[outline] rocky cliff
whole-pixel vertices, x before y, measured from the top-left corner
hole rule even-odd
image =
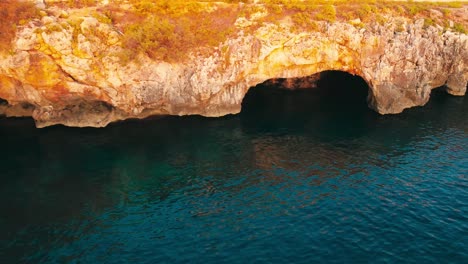
[[[381,114],[401,113],[406,108],[424,105],[429,99],[431,89],[445,85],[448,93],[460,96],[466,93],[468,77],[468,36],[436,26],[426,26],[423,19],[416,20],[400,17],[389,17],[385,24],[374,23],[363,25],[360,21],[344,22],[319,22],[314,30],[298,30],[286,16],[281,23],[262,23],[252,29],[256,17],[239,17],[235,24],[236,30],[227,40],[209,52],[194,52],[187,55],[183,62],[168,62],[155,60],[142,53],[135,53],[124,65],[119,57],[122,50],[121,40],[122,32],[113,26],[79,10],[65,11],[52,7],[39,19],[35,19],[18,28],[11,50],[1,52],[0,60],[0,113],[9,116],[32,116],[38,127],[60,124],[80,127],[85,126],[102,127],[114,121],[130,118],[142,118],[152,115],[186,115],[221,116],[240,112],[243,98],[250,87],[270,79],[279,78],[305,77],[328,70],[340,70],[361,76],[369,84],[368,105]]]

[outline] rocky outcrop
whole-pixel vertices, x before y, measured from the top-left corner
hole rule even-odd
[[[102,127],[113,121],[131,118],[142,118],[152,115],[186,115],[221,116],[240,112],[243,98],[250,87],[270,79],[307,77],[328,70],[340,70],[361,76],[369,85],[368,103],[370,107],[382,114],[400,113],[406,108],[424,105],[429,99],[431,89],[445,85],[449,94],[465,95],[468,78],[468,36],[432,26],[426,27],[423,20],[413,22],[404,18],[390,18],[385,25],[374,24],[363,27],[341,22],[331,23],[321,22],[318,29],[311,31],[295,29],[290,23],[275,24],[265,23],[253,30],[238,22],[236,33],[210,53],[190,54],[184,62],[174,63],[152,60],[143,54],[135,54],[128,63],[122,64],[119,54],[121,55],[120,32],[111,25],[100,22],[94,17],[81,14],[75,15],[58,10],[51,10],[48,15],[19,28],[12,51],[0,54],[0,96],[4,101],[0,105],[0,113],[9,116],[33,116],[38,127],[60,124],[79,127],[86,126]],[[300,87],[296,82],[291,87]]]

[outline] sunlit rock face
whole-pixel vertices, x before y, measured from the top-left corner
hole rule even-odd
[[[102,127],[114,121],[130,118],[142,118],[152,115],[187,115],[196,114],[213,117],[239,113],[243,99],[249,88],[270,79],[308,77],[304,79],[282,79],[283,86],[293,89],[306,87],[314,81],[314,74],[330,70],[342,71],[361,76],[369,85],[368,105],[380,114],[395,114],[411,107],[424,105],[429,99],[431,89],[445,85],[450,94],[461,96],[466,93],[468,74],[468,36],[434,27],[424,28],[422,19],[413,23],[403,20],[403,31],[401,23],[393,23],[403,18],[395,18],[384,25],[369,25],[365,28],[359,28],[347,23],[319,23],[319,30],[293,30],[291,25],[266,23],[254,30],[238,27],[235,34],[211,52],[200,54],[187,54],[185,61],[175,62],[154,61],[143,54],[135,54],[128,63],[122,64],[118,56],[121,52],[120,33],[110,25],[99,22],[96,18],[80,14],[69,14],[57,9],[49,10],[48,15],[19,28],[11,51],[2,51],[0,58],[0,96],[3,100],[0,106],[0,114],[11,116],[33,116],[38,127],[60,124],[80,127],[87,126]]]

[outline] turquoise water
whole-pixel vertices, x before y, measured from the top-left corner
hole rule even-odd
[[[457,98],[435,91],[429,104],[394,116],[379,116],[365,107],[365,88],[360,80],[349,77],[332,77],[322,81],[321,86],[336,89],[287,91],[261,86],[254,88],[245,100],[243,114],[221,118],[171,117],[116,123],[104,129],[53,127],[37,130],[29,119],[0,119],[1,152],[0,157],[0,263],[321,263],[468,263],[468,104],[465,97]]]

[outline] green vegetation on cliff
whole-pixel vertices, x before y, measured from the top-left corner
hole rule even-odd
[[[125,50],[120,56],[122,63],[128,61],[138,52],[145,53],[153,59],[172,61],[181,61],[191,52],[211,52],[231,35],[254,30],[265,23],[292,23],[293,30],[321,30],[319,23],[332,23],[336,21],[349,22],[358,27],[362,27],[375,23],[384,25],[390,16],[401,16],[415,20],[421,18],[425,19],[424,27],[437,26],[466,34],[464,20],[460,16],[460,9],[464,5],[459,2],[438,3],[430,2],[403,2],[368,0],[363,1],[353,0],[337,0],[333,1],[317,0],[292,1],[288,0],[266,0],[260,1],[244,0],[206,1],[184,0],[117,0],[105,5],[93,0],[68,0],[49,4],[64,9],[83,8],[100,21],[111,24],[121,33],[121,43]],[[38,12],[33,5],[17,0],[10,0],[0,4],[2,19],[0,23],[0,49],[7,49],[16,32],[16,26],[26,23],[28,19],[38,17]],[[236,22],[243,21],[248,21],[240,27]]]
[[[249,1],[194,1],[168,0],[155,2],[147,0],[120,1],[120,3],[131,3],[134,8],[126,9],[119,9],[114,3],[114,8],[104,7],[106,13],[123,32],[123,43],[128,51],[138,50],[146,53],[152,58],[172,61],[180,60],[196,47],[200,50],[204,50],[215,47],[226,40],[229,35],[236,33],[235,26],[236,19],[243,17],[252,22],[244,31],[252,30],[266,22],[273,23],[283,23],[285,17],[290,17],[295,26],[298,30],[320,30],[317,22],[322,21],[328,22],[360,20],[357,26],[373,23],[386,24],[386,16],[404,16],[414,19],[429,17],[432,21],[431,26],[438,24],[448,29],[448,20],[452,19],[450,9],[462,7],[459,2],[441,3],[402,2],[380,1],[371,0],[363,1],[354,0],[348,1],[341,0],[333,1],[320,0],[302,1],[277,0]],[[462,23],[456,23],[453,29],[459,32],[464,32]],[[433,12],[437,12],[435,18],[431,18]]]
[[[156,3],[149,1],[136,1],[133,9],[127,10],[118,10],[114,12],[108,9],[107,13],[114,22],[122,29],[123,35],[123,44],[128,50],[133,51],[137,50],[147,53],[152,59],[161,59],[169,61],[179,60],[187,54],[187,50],[197,47],[202,48],[218,46],[222,42],[226,40],[227,36],[233,32],[234,24],[238,15],[239,9],[230,5],[211,7],[198,2],[174,1],[163,1]]]

